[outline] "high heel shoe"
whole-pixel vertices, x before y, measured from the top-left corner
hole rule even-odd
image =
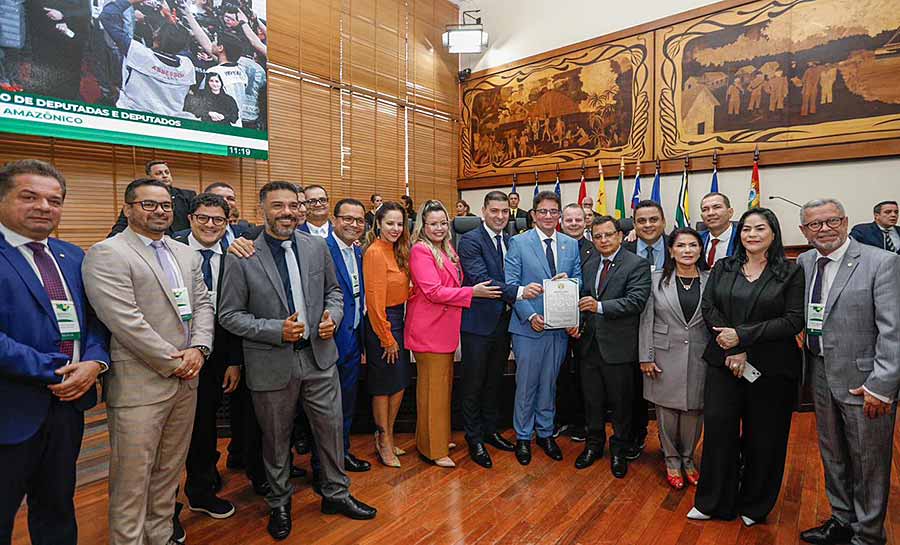
[[[699,482],[700,475],[697,470],[692,468],[693,469],[685,470],[685,479],[690,485],[697,486]]]
[[[382,453],[383,449],[380,438],[380,432],[376,431],[375,434],[375,451],[376,457],[381,464],[387,467],[396,468],[400,468],[401,464],[395,455],[390,458],[386,458]]]
[[[395,446],[394,445],[393,451],[396,456],[402,456],[407,454],[407,451],[399,447]]]
[[[456,466],[455,462],[450,458],[445,456],[441,458],[435,459],[431,459],[420,453],[419,455],[421,459],[427,463],[440,467],[447,468],[455,468]]]
[[[678,490],[682,490],[685,484],[683,479],[680,473],[674,474],[668,471],[666,478],[668,483],[673,489]]]

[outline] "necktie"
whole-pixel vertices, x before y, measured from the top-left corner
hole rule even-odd
[[[304,300],[301,277],[297,259],[292,247],[292,240],[286,240],[280,244],[284,248],[286,265],[288,270],[289,280],[291,287],[291,294],[295,310],[298,314],[298,322],[303,323],[305,327],[303,336],[304,340],[309,338],[309,324],[306,317],[306,310]]]
[[[599,296],[606,281],[608,276],[609,269],[611,266],[612,261],[609,259],[603,259],[603,267],[600,276],[599,276],[596,290],[597,292],[597,296]]]
[[[825,266],[829,263],[830,259],[826,257],[821,257],[816,261],[817,270],[811,295],[810,303],[821,303],[824,279]],[[816,355],[821,355],[821,336],[817,335],[807,335],[807,340],[810,350]]]
[[[709,251],[707,258],[707,264],[711,269],[715,263],[716,250],[717,246],[720,241],[716,238],[712,238]]]
[[[181,287],[180,283],[177,279],[176,272],[173,268],[172,264],[165,254],[166,248],[164,244],[160,239],[156,241],[152,241],[150,245],[154,249],[156,256],[158,262],[166,276],[169,289],[172,290]],[[182,326],[184,333],[186,343],[190,341],[190,335],[187,322],[182,321]]]
[[[355,258],[353,248],[348,247],[341,250],[347,272],[351,279],[351,289],[353,293],[351,295],[355,301],[355,310],[353,320],[353,329],[355,330],[359,323],[359,293],[361,286],[359,285],[358,276],[358,272],[354,266],[355,264]],[[354,276],[357,280],[354,282]]]
[[[211,259],[214,253],[211,249],[199,250],[203,260],[201,268],[203,276],[204,282],[209,290],[213,290]]]
[[[551,273],[551,276],[556,276],[557,272],[555,261],[554,253],[552,247],[552,238],[548,238],[543,241],[546,245],[546,255]]]
[[[50,300],[68,300],[63,283],[52,257],[47,254],[44,244],[37,242],[31,242],[26,244],[33,253],[34,260],[40,274],[43,284],[44,289]],[[60,341],[59,346],[60,352],[65,354],[71,358],[74,352],[74,341],[69,340],[67,341]]]
[[[655,267],[656,263],[655,262],[654,248],[649,246],[646,249],[646,258],[649,262],[651,266]]]
[[[884,234],[884,249],[892,253],[896,253],[896,248],[893,242],[889,231],[885,229]]]
[[[501,267],[502,271],[504,264],[504,257],[502,243],[502,235],[495,235],[496,244],[496,248],[498,255],[500,259]]]

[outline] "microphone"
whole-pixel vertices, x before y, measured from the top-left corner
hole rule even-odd
[[[801,207],[803,206],[793,201],[781,196],[775,195],[770,195],[769,198],[771,200],[776,199],[784,201],[793,205],[799,208],[803,208]]]

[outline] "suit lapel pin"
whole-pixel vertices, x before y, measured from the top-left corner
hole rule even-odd
[[[60,258],[64,258],[65,256],[65,254],[61,253],[59,255]]]

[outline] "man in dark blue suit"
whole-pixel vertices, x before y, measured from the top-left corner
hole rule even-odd
[[[339,284],[343,294],[343,305],[344,317],[334,335],[339,357],[337,364],[341,388],[342,403],[344,455],[345,470],[355,472],[368,471],[371,467],[369,462],[357,458],[351,453],[350,432],[353,420],[362,352],[363,312],[365,304],[361,248],[354,243],[362,236],[365,229],[365,206],[357,199],[344,199],[335,204],[333,230],[326,240],[334,263]],[[315,449],[313,451],[314,480],[318,464]]]
[[[894,253],[900,252],[900,228],[897,227],[898,219],[898,202],[890,200],[880,202],[873,207],[874,222],[859,224],[853,227],[849,236],[858,242]]]
[[[722,258],[733,255],[739,236],[736,227],[736,222],[731,221],[734,213],[728,197],[722,193],[712,192],[704,196],[701,201],[701,217],[707,229],[700,232],[704,247],[703,259],[710,268]]]
[[[306,207],[307,211],[306,222],[298,227],[299,230],[324,238],[328,238],[334,229],[329,219],[329,198],[327,192],[323,186],[313,184],[306,187],[304,193],[306,200]]]
[[[84,428],[83,412],[97,403],[95,384],[98,375],[109,368],[108,335],[85,298],[81,273],[82,249],[49,236],[59,225],[66,191],[64,177],[51,165],[37,160],[21,160],[0,168],[0,290],[3,294],[0,309],[0,427],[0,543],[10,543],[15,516],[23,498],[27,496],[29,532],[33,544],[76,545],[78,541],[74,502],[76,466]]]
[[[498,432],[499,402],[503,371],[509,359],[510,345],[509,322],[518,287],[505,284],[504,263],[509,238],[506,227],[510,217],[509,198],[502,191],[491,191],[485,197],[482,211],[483,225],[460,236],[457,247],[464,276],[463,286],[471,286],[490,280],[492,284],[501,287],[502,295],[500,299],[473,299],[470,307],[462,311],[461,338],[463,368],[462,387],[462,405],[466,437],[471,458],[482,467],[490,468],[493,462],[483,444],[489,444],[500,450],[512,452],[515,447]]]

